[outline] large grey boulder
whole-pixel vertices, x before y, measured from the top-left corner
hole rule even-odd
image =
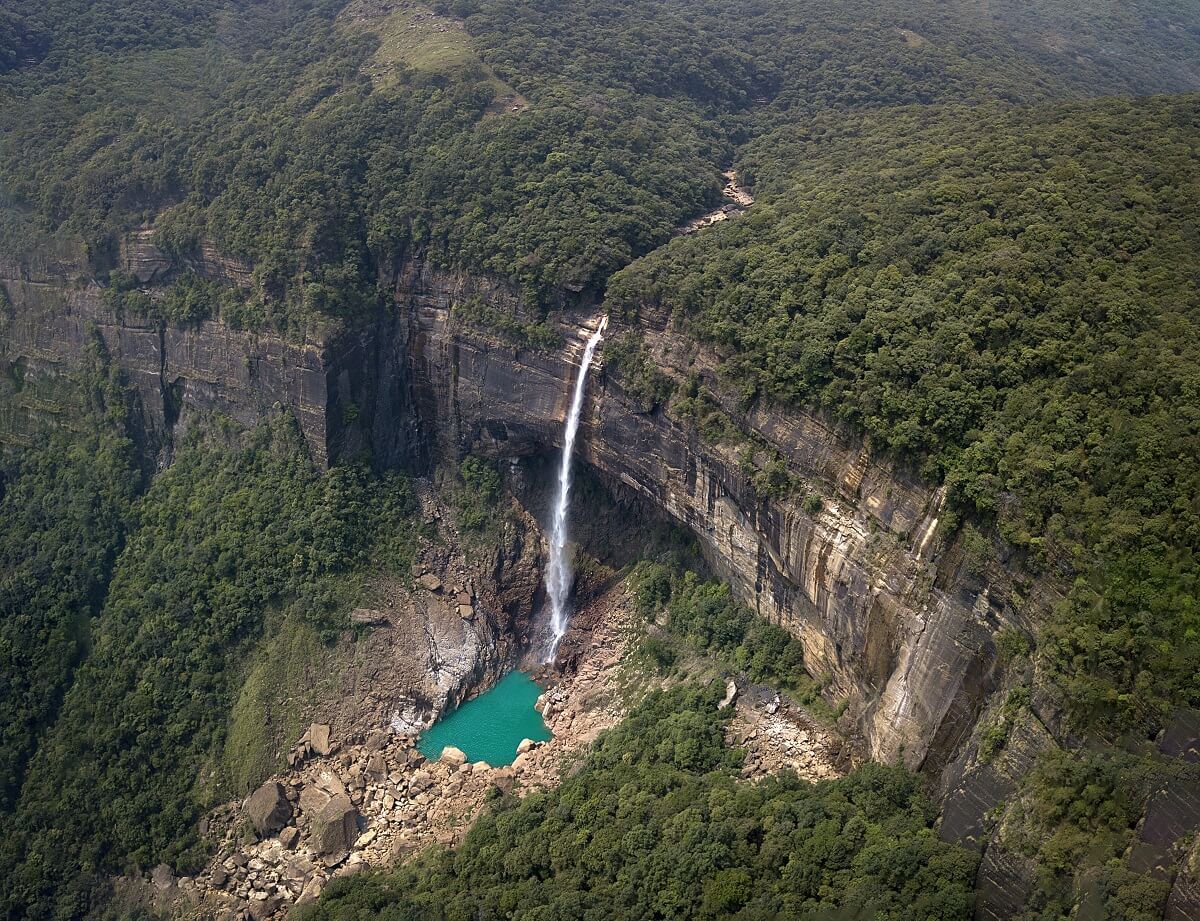
[[[263,837],[276,833],[286,825],[292,815],[292,809],[280,783],[269,781],[260,786],[245,802],[245,812],[258,834]]]
[[[321,756],[328,756],[332,750],[332,743],[330,737],[330,725],[313,723],[310,727],[308,735],[308,741],[311,748],[314,753]]]
[[[317,815],[312,827],[311,843],[317,853],[326,855],[348,850],[358,838],[358,812],[347,794],[341,793],[331,798]]]

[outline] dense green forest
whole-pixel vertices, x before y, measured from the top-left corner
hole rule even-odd
[[[723,722],[729,712],[716,709],[724,685],[701,688],[686,685],[653,694],[597,743],[582,768],[553,792],[498,802],[492,813],[479,820],[458,849],[427,854],[394,874],[355,878],[335,887],[306,921],[364,921],[368,918],[461,921],[497,919],[757,919],[796,918],[961,919],[969,916],[975,855],[938,840],[931,827],[936,813],[913,774],[872,764],[841,780],[812,785],[785,774],[752,785],[736,781],[739,754],[723,743]]]
[[[0,246],[21,252],[49,234],[82,238],[99,273],[111,267],[118,232],[154,220],[167,249],[185,257],[202,237],[252,265],[255,282],[236,318],[251,325],[295,326],[314,316],[349,317],[377,303],[377,275],[408,253],[498,274],[518,284],[533,305],[548,306],[566,292],[596,287],[631,258],[667,241],[672,227],[717,201],[720,169],[749,135],[818,111],[989,99],[1028,102],[1068,95],[1184,88],[1198,79],[1181,61],[1197,59],[1197,32],[1186,8],[1159,13],[1152,3],[1126,5],[1104,18],[1064,23],[1053,3],[999,5],[983,20],[969,2],[952,3],[933,18],[916,3],[822,5],[760,1],[741,8],[721,4],[525,3],[461,2],[434,8],[463,19],[470,40],[457,54],[433,54],[395,37],[410,28],[411,4],[386,5],[371,15],[331,0],[280,7],[265,3],[156,4],[125,16],[127,4],[21,3],[6,17],[0,59],[16,62],[0,80]],[[1058,30],[1049,46],[1037,26],[1045,20]]]
[[[82,916],[103,892],[109,873],[163,861],[187,868],[204,852],[196,825],[203,811],[232,790],[217,768],[246,660],[252,662],[260,643],[285,621],[297,620],[333,637],[342,627],[354,582],[346,577],[366,569],[406,571],[413,539],[411,490],[394,474],[381,479],[353,466],[322,474],[314,468],[292,423],[280,421],[245,436],[215,431],[185,447],[136,503],[103,478],[112,475],[107,461],[88,476],[59,477],[51,506],[42,466],[31,461],[5,493],[5,520],[20,521],[59,507],[92,509],[92,519],[64,516],[44,535],[71,581],[43,584],[45,620],[39,634],[21,636],[29,681],[46,671],[63,703],[30,763],[19,800],[0,820],[0,902],[6,917],[65,917]],[[125,546],[113,564],[113,505],[129,519]],[[79,660],[69,641],[91,646],[63,696],[65,677],[55,673]],[[89,638],[86,624],[74,623],[108,589]],[[9,742],[6,722],[6,761],[28,753],[21,737]],[[64,467],[95,444],[83,440],[58,462]],[[25,602],[28,617],[39,615],[37,596]],[[23,620],[5,616],[6,638]],[[44,714],[20,716],[32,728]],[[24,567],[37,566],[42,556],[31,554]],[[77,520],[89,530],[70,534]],[[111,581],[104,585],[104,565],[111,567]]]
[[[135,450],[126,433],[124,393],[98,358],[89,369],[78,433],[56,433],[20,456],[6,474],[0,501],[0,815],[12,807],[40,734],[52,725],[75,670],[89,650],[91,621],[99,610],[129,523],[130,510],[142,483]]]

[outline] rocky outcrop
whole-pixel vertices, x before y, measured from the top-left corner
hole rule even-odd
[[[789,629],[804,642],[807,670],[828,682],[829,697],[845,700],[874,757],[916,766],[945,764],[970,733],[996,675],[992,635],[1002,624],[1021,624],[1011,599],[1018,590],[1031,610],[1050,602],[1041,583],[1013,585],[1013,575],[998,567],[985,578],[968,573],[938,532],[943,495],[906,471],[875,458],[856,437],[816,415],[739,408],[734,397],[722,398],[713,358],[653,318],[641,322],[655,361],[672,377],[698,375],[708,382],[736,427],[750,434],[747,447],[707,443],[693,424],[632,398],[601,360],[590,383],[579,445],[580,456],[608,482],[693,531],[711,564],[759,614]],[[183,326],[107,314],[98,284],[75,276],[67,263],[21,264],[0,263],[0,277],[14,305],[12,333],[0,346],[0,361],[21,362],[26,377],[53,378],[78,360],[93,328],[136,386],[150,430],[165,439],[211,409],[248,424],[281,407],[296,415],[317,461],[368,453],[377,463],[427,471],[434,459],[452,460],[468,450],[517,461],[556,448],[584,334],[599,318],[593,310],[563,325],[564,347],[552,353],[514,347],[496,338],[459,328],[452,307],[474,297],[519,312],[519,297],[494,280],[434,271],[422,263],[405,263],[391,279],[396,307],[350,330],[325,331],[302,342],[231,329],[213,320]],[[169,277],[172,267],[144,232],[128,240],[121,256],[128,270],[150,280]],[[755,485],[755,454],[777,452],[806,501],[764,493]],[[202,252],[191,268],[213,277],[244,284],[241,269]],[[475,615],[468,602],[462,623]]]

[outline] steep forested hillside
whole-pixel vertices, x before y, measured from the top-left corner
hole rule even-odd
[[[232,788],[217,770],[243,668],[261,639],[288,621],[318,632],[338,628],[350,602],[345,576],[370,566],[396,572],[408,564],[411,500],[405,481],[393,476],[379,480],[359,468],[341,468],[323,475],[313,468],[291,424],[281,422],[232,444],[216,435],[187,447],[134,505],[128,499],[137,477],[126,475],[113,501],[108,447],[89,476],[57,476],[53,501],[57,507],[91,509],[86,518],[57,517],[46,533],[63,576],[43,573],[36,590],[5,604],[5,681],[40,681],[41,686],[3,697],[6,708],[32,698],[39,711],[15,714],[12,743],[5,721],[5,755],[10,787],[21,781],[20,760],[29,757],[29,733],[45,734],[24,776],[19,799],[1,814],[0,899],[6,917],[81,917],[96,905],[111,872],[165,860],[187,867],[203,853],[196,829],[200,814]],[[46,474],[33,455],[4,497],[5,520],[19,521],[46,510]],[[113,563],[113,549],[114,513],[128,517],[126,545]],[[76,462],[91,442],[71,446],[60,466]],[[98,598],[104,602],[90,635],[85,617]],[[37,567],[41,557],[30,553],[23,568]],[[45,712],[61,699],[60,713]]]
[[[77,667],[89,650],[91,622],[101,608],[114,563],[128,528],[131,507],[142,483],[135,450],[124,429],[124,402],[119,386],[99,367],[92,370],[79,433],[57,435],[19,457],[7,476],[0,504],[0,814],[12,808],[40,735],[52,725]]]

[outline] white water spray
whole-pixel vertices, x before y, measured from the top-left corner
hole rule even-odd
[[[553,512],[550,535],[549,556],[546,571],[547,588],[551,605],[551,637],[546,656],[546,663],[554,660],[559,643],[567,629],[570,613],[567,606],[573,576],[571,564],[567,557],[567,524],[571,483],[571,461],[586,389],[586,380],[589,368],[607,323],[605,316],[588,341],[584,350],[564,430],[563,445],[558,478],[558,490]]]

